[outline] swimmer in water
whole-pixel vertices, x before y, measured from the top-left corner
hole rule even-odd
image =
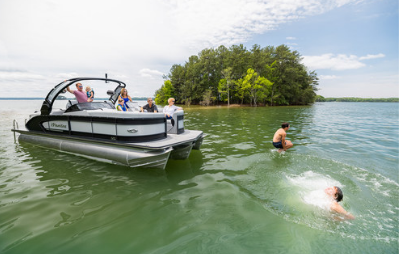
[[[276,131],[273,138],[273,146],[279,149],[277,150],[280,154],[283,151],[285,151],[293,146],[292,142],[288,140],[286,140],[286,132],[290,127],[291,126],[287,123],[282,123],[281,128]]]
[[[346,211],[338,202],[342,201],[343,199],[343,194],[342,190],[338,187],[337,186],[333,186],[325,189],[325,193],[333,199],[333,201],[331,204],[330,209],[335,212],[343,216],[343,218],[351,220],[353,220],[356,218],[355,217]]]

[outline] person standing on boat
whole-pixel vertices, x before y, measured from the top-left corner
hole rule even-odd
[[[116,107],[117,111],[127,111],[127,109],[123,99],[121,98],[119,98],[118,101],[118,103]]]
[[[132,102],[132,100],[130,96],[129,96],[126,88],[122,88],[121,91],[119,98],[123,99],[124,100],[124,104],[126,108],[130,108],[129,107],[127,104],[127,102],[130,102],[128,101]]]
[[[76,86],[77,90],[72,90],[68,87],[67,86],[67,91],[75,95],[76,98],[79,104],[80,103],[90,102],[86,94],[83,90],[83,85],[80,83],[76,83]]]
[[[168,101],[168,105],[164,107],[163,112],[165,115],[167,119],[172,119],[172,116],[176,110],[184,110],[180,107],[174,106],[175,100],[174,98],[169,98]]]
[[[282,123],[281,128],[276,131],[273,138],[273,146],[277,148],[278,148],[278,152],[280,153],[283,151],[285,151],[293,146],[292,142],[288,140],[286,140],[286,132],[290,127],[290,125],[289,124],[285,122],[286,123]]]
[[[147,100],[148,104],[144,105],[141,110],[143,113],[145,109],[147,111],[145,112],[157,113],[158,111],[158,110],[157,106],[153,103],[153,99],[152,98],[148,98]]]

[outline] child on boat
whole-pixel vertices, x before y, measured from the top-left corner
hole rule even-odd
[[[88,98],[88,102],[92,102],[94,99],[94,92],[93,88],[92,90],[90,86],[86,86],[86,93]]]
[[[116,107],[117,111],[127,111],[127,109],[123,99],[119,98],[118,101],[118,103]]]

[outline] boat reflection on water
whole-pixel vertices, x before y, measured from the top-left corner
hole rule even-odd
[[[191,179],[197,175],[203,164],[203,154],[199,151],[193,151],[193,156],[188,160],[171,160],[165,169],[145,168],[138,170],[133,170],[122,165],[113,165],[106,163],[98,163],[93,160],[56,151],[52,151],[48,149],[41,149],[36,145],[28,143],[16,144],[16,153],[19,154],[19,160],[24,164],[30,167],[33,171],[26,171],[25,177],[27,181],[32,182],[34,186],[40,185],[42,190],[48,198],[50,197],[79,192],[83,196],[92,196],[109,195],[108,192],[112,192],[116,190],[139,192],[143,195],[147,193],[159,192],[169,186],[174,189],[178,188],[179,184],[185,180]],[[82,198],[76,198],[80,200],[85,200]]]

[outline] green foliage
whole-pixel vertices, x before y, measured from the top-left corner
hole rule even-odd
[[[166,80],[161,88],[155,92],[155,103],[159,105],[163,105],[167,104],[168,99],[172,97],[173,88],[172,84],[170,80]]]
[[[202,50],[198,55],[190,56],[187,62],[183,65],[173,65],[170,72],[165,78],[167,79],[162,87],[155,94],[156,100],[166,100],[170,96],[175,98],[180,103],[194,104],[233,103],[250,104],[254,106],[259,104],[280,105],[306,105],[315,101],[318,79],[315,72],[308,72],[306,67],[301,62],[301,55],[296,51],[291,51],[285,44],[277,47],[271,46],[263,48],[255,44],[250,51],[241,44],[228,48],[221,46],[216,49],[211,48]],[[167,80],[171,82],[167,87]]]

